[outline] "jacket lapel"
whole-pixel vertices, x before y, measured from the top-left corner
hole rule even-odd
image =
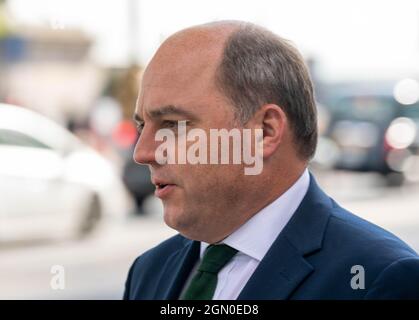
[[[183,248],[173,253],[168,259],[157,287],[155,299],[173,300],[178,298],[183,287],[194,265],[199,257],[200,242],[186,239],[184,241],[185,244]]]
[[[310,184],[306,195],[289,222],[277,238],[257,268],[240,294],[238,299],[242,300],[259,299],[286,299],[290,297],[292,293],[314,270],[305,258],[309,254],[321,249],[324,234],[330,214],[332,204],[330,199],[317,185],[313,176],[310,173]]]

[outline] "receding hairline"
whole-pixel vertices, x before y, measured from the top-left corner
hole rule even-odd
[[[248,22],[237,20],[224,20],[220,21],[214,21],[189,27],[176,32],[170,36],[164,41],[156,52],[155,57],[167,53],[170,49],[183,47],[187,52],[192,52],[192,49],[203,50],[201,49],[210,51],[214,49],[222,56],[224,54],[224,50],[230,38],[239,31],[244,29],[247,27],[252,27],[257,28],[258,26]]]
[[[206,32],[209,34],[214,34],[219,41],[221,35],[225,35],[226,40],[231,34],[240,29],[244,26],[252,23],[236,20],[223,20],[221,21],[215,21],[197,25],[192,26],[181,30],[175,33],[168,38],[167,38],[165,42],[169,42],[169,41],[183,37],[193,33],[200,32]]]

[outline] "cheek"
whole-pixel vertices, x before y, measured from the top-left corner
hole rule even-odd
[[[215,170],[209,165],[201,165],[189,165],[181,174],[181,178],[184,184],[187,195],[196,195],[196,193],[202,193],[203,190],[207,190],[211,188],[214,184],[214,180],[216,180]]]
[[[190,166],[187,171],[182,174],[185,187],[186,196],[192,199],[186,199],[189,200],[206,201],[204,200],[212,201],[215,197],[219,201],[225,198],[229,198],[240,189],[244,187],[242,178],[243,172],[243,168],[239,165],[197,165],[193,166]]]

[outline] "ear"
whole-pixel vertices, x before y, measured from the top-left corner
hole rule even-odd
[[[282,108],[277,105],[273,104],[268,104],[261,107],[255,114],[252,120],[253,124],[253,127],[260,128],[263,130],[263,158],[266,159],[272,156],[276,151],[279,147],[284,138],[284,134],[288,125],[287,117],[285,113]]]

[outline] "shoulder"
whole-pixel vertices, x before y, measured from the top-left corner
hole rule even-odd
[[[358,216],[339,206],[336,202],[332,200],[332,208],[325,236],[326,239],[332,240],[339,244],[344,248],[348,249],[352,249],[360,254],[366,254],[372,258],[375,256],[380,256],[384,258],[388,257],[389,261],[407,257],[417,257],[417,253],[408,245],[394,234]]]
[[[343,267],[348,274],[352,266],[360,266],[364,267],[366,289],[364,299],[419,299],[419,258],[416,252],[406,243],[390,232],[376,225],[361,218],[342,208],[332,200],[333,206],[325,233],[323,247],[329,257],[333,255],[333,261],[339,262],[333,267],[334,263],[329,264],[330,268],[338,270]]]
[[[370,288],[364,298],[367,299],[419,299],[419,258],[415,257],[405,257],[395,261],[389,265],[379,274]]]

